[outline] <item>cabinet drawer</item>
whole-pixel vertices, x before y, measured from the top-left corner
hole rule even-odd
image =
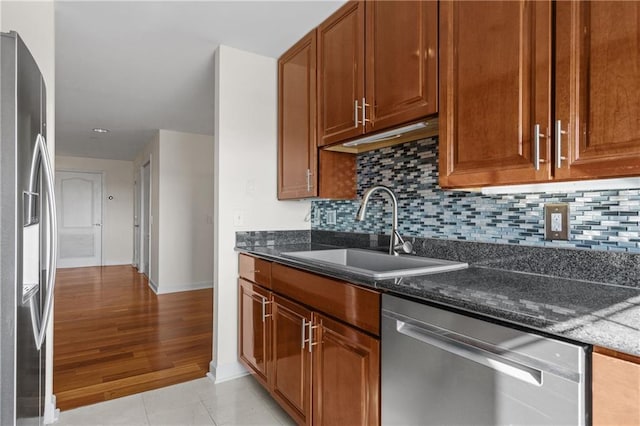
[[[275,263],[272,267],[272,289],[276,292],[289,297],[297,301],[361,329],[378,336],[380,332],[380,293],[341,281],[323,277]]]
[[[245,279],[261,285],[267,288],[271,288],[271,262],[260,259],[244,254],[240,254],[238,263],[239,267],[239,276]]]

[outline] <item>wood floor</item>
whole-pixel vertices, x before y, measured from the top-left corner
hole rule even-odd
[[[206,376],[212,352],[212,290],[208,289],[160,295],[156,295],[149,289],[146,278],[130,266],[99,267],[58,269],[56,282],[54,328],[54,373],[53,384],[58,408],[65,410],[186,381]]]

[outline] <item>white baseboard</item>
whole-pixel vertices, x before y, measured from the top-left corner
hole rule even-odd
[[[237,362],[229,363],[221,365],[215,365],[214,361],[210,361],[210,371],[207,375],[213,382],[217,384],[242,377],[250,374],[249,372],[241,363]]]
[[[56,396],[52,395],[49,401],[45,401],[43,420],[43,424],[52,424],[57,422],[59,417],[60,410],[56,408]]]
[[[202,289],[213,288],[213,281],[204,281],[200,282],[179,284],[163,284],[159,287],[157,286],[155,290],[157,294],[164,294]]]
[[[123,259],[121,260],[113,260],[103,261],[103,265],[101,266],[120,266],[131,265],[131,260],[127,260]]]
[[[155,294],[159,294],[158,290],[158,286],[150,279],[148,279],[148,284],[151,289]]]

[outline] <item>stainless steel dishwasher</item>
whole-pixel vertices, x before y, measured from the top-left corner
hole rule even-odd
[[[575,345],[387,295],[383,295],[382,328],[382,425],[584,425],[587,421],[585,366],[588,346]]]

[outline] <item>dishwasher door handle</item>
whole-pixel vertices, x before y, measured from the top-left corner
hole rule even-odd
[[[443,350],[477,363],[527,383],[537,386],[542,386],[542,371],[526,366],[522,364],[468,343],[462,341],[451,335],[442,335],[419,326],[407,323],[396,319],[396,330],[400,333],[424,343],[437,347]]]

